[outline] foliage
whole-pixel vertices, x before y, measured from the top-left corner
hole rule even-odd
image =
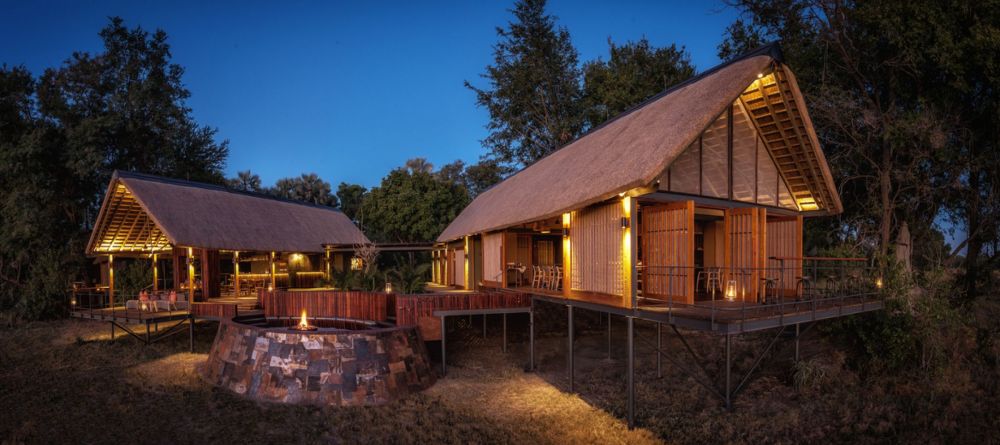
[[[427,282],[430,278],[429,274],[431,263],[419,263],[412,258],[414,257],[409,257],[408,261],[403,262],[387,272],[387,279],[392,283],[394,291],[405,294],[413,294],[423,292]]]
[[[325,206],[334,207],[338,207],[337,196],[331,193],[331,185],[314,173],[304,174],[297,177],[279,179],[271,191],[275,196],[287,199]]]
[[[236,177],[227,179],[226,184],[229,188],[237,190],[253,192],[259,192],[263,191],[259,175],[253,173],[249,170],[244,171],[239,171]]]
[[[569,32],[564,28],[557,28],[554,17],[545,13],[545,0],[518,0],[512,11],[515,18],[506,28],[497,28],[498,41],[494,46],[494,60],[482,76],[490,85],[485,89],[476,87],[466,80],[465,85],[476,93],[478,105],[488,110],[491,121],[487,124],[490,134],[483,142],[490,152],[490,156],[508,170],[530,164],[576,137],[582,126],[582,115],[578,109],[581,93],[577,53],[570,40]]]
[[[433,241],[468,203],[469,199],[465,187],[441,179],[438,175],[421,171],[412,172],[402,168],[397,168],[389,173],[382,181],[380,185],[371,189],[362,202],[363,228],[371,240],[382,242],[410,242]]]
[[[413,158],[406,161],[405,167],[411,174],[419,172],[426,173],[431,173],[434,171],[434,167],[432,163],[428,162],[426,158],[420,157],[416,157],[418,158]]]
[[[99,54],[75,53],[59,68],[51,68],[35,79],[25,68],[0,66],[0,191],[0,276],[0,311],[15,308],[25,317],[36,318],[56,314],[68,282],[89,277],[88,261],[83,256],[85,244],[110,177],[115,168],[216,183],[223,182],[222,168],[228,153],[228,142],[215,142],[215,130],[197,125],[186,102],[190,94],[182,84],[183,68],[170,62],[170,49],[164,31],[149,33],[139,28],[127,29],[120,18],[113,18],[100,33],[104,48]]]
[[[887,255],[895,232],[905,220],[912,231],[914,246],[930,245],[929,250],[914,249],[919,261],[947,262],[967,248],[963,280],[966,300],[973,300],[981,289],[988,288],[996,263],[997,236],[1000,232],[1000,159],[995,155],[1000,136],[996,130],[1000,105],[1000,9],[995,1],[852,2],[841,0],[741,0],[733,3],[742,15],[728,30],[719,55],[729,59],[768,40],[781,40],[786,62],[793,66],[810,102],[810,111],[846,207],[841,219],[823,225],[834,236]],[[938,222],[946,218],[963,238],[941,259]]]
[[[359,213],[364,197],[367,192],[366,188],[357,184],[348,184],[342,181],[338,187],[336,194],[339,201],[340,207],[344,214],[353,221],[359,221]]]
[[[126,298],[135,298],[141,291],[150,287],[153,283],[153,278],[151,264],[147,261],[137,260],[127,261],[124,267],[119,268],[119,263],[116,262],[115,280],[116,292],[118,303],[123,303]]]
[[[693,76],[695,72],[688,53],[675,45],[657,48],[652,47],[645,37],[636,42],[628,42],[623,45],[617,45],[609,39],[609,60],[605,62],[600,59],[586,63],[583,69],[584,91],[582,102],[587,126],[593,128],[655,95]]]

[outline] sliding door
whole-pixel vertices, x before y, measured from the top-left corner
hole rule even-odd
[[[766,209],[762,208],[727,209],[725,219],[726,232],[725,263],[723,278],[723,296],[728,300],[752,302],[757,301],[758,288],[763,277],[766,257]]]

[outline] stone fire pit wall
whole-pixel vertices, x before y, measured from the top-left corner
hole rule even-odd
[[[436,381],[424,343],[415,327],[392,327],[350,331],[325,329],[309,332],[296,332],[282,327],[266,327],[240,323],[238,318],[222,321],[202,374],[209,382],[256,400],[287,403],[344,406],[381,404],[430,387]]]

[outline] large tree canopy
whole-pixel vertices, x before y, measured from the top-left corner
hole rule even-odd
[[[277,180],[274,188],[270,190],[273,195],[283,198],[320,205],[334,207],[338,207],[337,196],[332,193],[331,185],[322,179],[315,173],[304,174],[298,177],[284,178]]]
[[[478,105],[487,109],[491,118],[487,126],[491,133],[483,142],[491,157],[510,170],[530,164],[576,137],[582,127],[582,116],[579,109],[581,90],[579,81],[580,73],[577,53],[565,28],[556,28],[555,17],[545,14],[545,0],[521,0],[516,3],[512,12],[515,18],[506,28],[497,28],[498,42],[494,47],[494,61],[482,76],[489,81],[489,86],[483,90],[466,81],[466,86],[476,92]]]
[[[966,247],[967,295],[973,298],[990,275],[978,273],[983,266],[996,267],[995,239],[1000,221],[1000,162],[996,152],[1000,138],[1000,94],[1000,8],[996,2],[939,1],[887,2],[853,2],[841,0],[771,0],[735,2],[743,16],[729,28],[719,54],[728,58],[768,40],[781,40],[787,62],[794,67],[809,100],[810,110],[843,197],[846,209],[840,221],[827,220],[827,230],[885,256],[903,223],[907,225],[917,247],[940,245],[935,226],[945,216],[966,235],[959,238],[952,257]],[[981,259],[984,249],[992,250],[988,259]]]
[[[600,59],[586,63],[583,70],[584,90],[583,105],[587,127],[592,128],[657,94],[695,75],[695,70],[686,51],[673,45],[659,48],[652,47],[645,37],[636,42],[628,42],[623,45],[617,45],[609,39],[609,59],[605,61]]]
[[[170,62],[170,50],[165,32],[126,28],[122,20],[114,17],[100,33],[104,48],[99,54],[75,53],[61,67],[49,69],[36,80],[23,68],[0,67],[0,224],[0,310],[16,307],[23,316],[36,317],[52,313],[71,280],[81,278],[87,272],[84,245],[111,174],[116,168],[217,183],[223,182],[222,170],[228,153],[227,142],[215,142],[215,129],[197,125],[184,101],[190,96],[182,81],[183,68]]]
[[[420,242],[433,241],[469,202],[468,194],[462,185],[443,179],[440,175],[422,170],[415,171],[405,168],[397,168],[389,173],[377,187],[373,187],[365,196],[360,212],[362,216],[358,218],[362,228],[372,240],[384,242]]]

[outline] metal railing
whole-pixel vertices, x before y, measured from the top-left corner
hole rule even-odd
[[[638,291],[632,307],[666,307],[672,315],[675,309],[693,309],[694,313],[705,315],[713,324],[717,321],[740,321],[759,316],[776,316],[781,318],[791,314],[812,313],[814,318],[819,310],[834,309],[842,312],[847,305],[862,304],[862,311],[867,303],[881,300],[881,281],[877,270],[869,260],[861,258],[796,257],[770,257],[767,261],[768,267],[739,267],[697,268],[689,266],[638,266]]]
[[[178,302],[185,302],[190,306],[185,309],[170,309],[162,310],[156,308],[155,300],[146,301],[147,308],[127,309],[126,302],[130,300],[139,300],[139,296],[135,294],[130,295],[118,292],[113,296],[116,301],[111,301],[107,287],[82,287],[72,289],[66,295],[66,303],[71,313],[86,314],[90,318],[100,318],[104,317],[113,319],[119,316],[127,318],[131,314],[140,314],[144,313],[166,315],[180,314],[189,312],[191,301],[187,292],[178,292]],[[184,300],[180,300],[183,295]]]

